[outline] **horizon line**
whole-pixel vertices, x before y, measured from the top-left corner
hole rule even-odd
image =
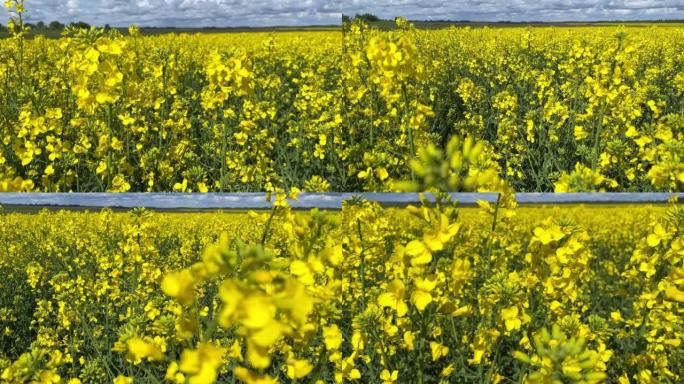
[[[521,25],[532,24],[580,24],[605,23],[684,23],[684,19],[618,19],[596,20],[570,20],[554,21],[532,20],[523,21],[501,20],[492,21],[480,20],[471,20],[465,19],[461,20],[443,19],[406,19],[410,22],[421,23],[460,24],[517,24]],[[340,24],[285,24],[263,25],[245,25],[223,26],[214,25],[210,26],[183,26],[171,25],[167,26],[151,25],[139,25],[135,24],[123,25],[110,25],[110,28],[117,29],[125,29],[131,26],[136,26],[141,29],[182,29],[191,30],[214,29],[261,29],[284,28],[326,28],[341,27],[344,22],[341,18]],[[71,24],[83,22],[91,26],[104,27],[108,25],[91,24],[83,21],[75,21],[66,23],[59,22],[66,27]],[[387,22],[394,22],[394,19],[381,19],[369,24]],[[43,20],[39,21],[28,21],[25,23],[34,26]],[[49,24],[57,20],[47,22],[43,22],[47,30]]]

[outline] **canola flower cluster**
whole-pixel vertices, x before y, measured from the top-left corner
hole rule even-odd
[[[36,215],[5,213],[0,221],[0,322],[0,383],[295,383],[485,383],[676,383],[684,379],[684,357],[681,353],[684,324],[684,212],[683,206],[599,207],[502,207],[456,208],[451,203],[384,209],[372,202],[348,201],[341,212],[294,212],[282,205],[267,213],[154,213],[142,210],[125,213],[42,212]]]
[[[339,213],[291,211],[284,194],[279,192],[270,212],[171,214],[152,213],[138,209],[128,214],[44,212],[36,218],[20,214],[5,214],[0,222],[0,267],[6,277],[0,284],[0,379],[12,383],[158,382],[200,384],[237,381],[249,384],[310,382],[437,383],[653,383],[681,381],[684,364],[681,348],[684,318],[684,206],[611,208],[559,207],[518,208],[509,186],[497,176],[497,164],[478,141],[451,139],[445,152],[427,146],[410,166],[415,179],[401,183],[400,188],[433,191],[432,201],[423,193],[421,205],[386,209],[362,199],[348,199]],[[480,201],[478,208],[462,209],[440,190],[500,190],[496,205]]]
[[[443,150],[451,136],[472,137],[496,155],[500,176],[518,191],[684,191],[683,139],[684,83],[684,29],[678,26],[648,27],[533,28],[416,30],[408,21],[398,18],[396,31],[381,31],[357,22],[344,25],[340,31],[142,36],[134,26],[127,37],[116,31],[67,29],[59,39],[27,38],[22,0],[6,1],[11,16],[10,35],[0,47],[0,191],[271,191],[294,188],[310,191],[394,191],[394,182],[412,176],[410,164],[419,155],[418,150],[430,145]]]

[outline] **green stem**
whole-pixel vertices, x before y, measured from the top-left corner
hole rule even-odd
[[[20,52],[19,59],[19,68],[18,68],[20,84],[20,88],[23,88],[23,73],[24,51],[24,28],[23,17],[22,12],[18,12],[19,22],[20,33],[19,34],[19,48]]]
[[[106,189],[108,189],[111,187],[112,177],[112,151],[111,153],[112,145],[112,139],[113,135],[112,128],[112,107],[109,103],[106,113],[108,133],[107,161],[107,179],[108,177]]]
[[[221,156],[220,179],[220,191],[224,193],[225,177],[225,165],[226,161],[227,143],[226,120],[224,117],[222,123],[222,139]]]
[[[424,384],[424,365],[423,358],[424,338],[423,340],[424,334],[423,330],[424,326],[422,324],[421,326],[420,339],[418,344],[418,360],[417,358],[418,369],[417,376],[419,384]],[[424,317],[421,316],[421,323],[425,322],[424,321]]]
[[[275,205],[271,210],[271,212],[263,232],[262,237],[260,243],[262,245],[264,245],[267,239],[269,233],[273,218],[274,218],[277,208]]]
[[[491,230],[492,234],[488,237],[488,241],[486,255],[486,262],[489,262],[491,256],[491,252],[493,247],[493,243],[494,233],[496,229],[499,208],[500,206],[501,193],[498,193],[497,200],[493,216]]]
[[[202,342],[208,342],[214,334],[217,328],[218,324],[218,316],[213,316],[207,328],[203,334],[202,337]],[[213,303],[212,306],[213,308]]]
[[[598,159],[600,150],[600,141],[601,135],[603,128],[603,122],[605,111],[605,103],[603,103],[601,107],[601,113],[599,114],[599,118],[598,125],[595,131],[594,136],[594,140],[592,154],[592,170],[595,171],[597,167],[598,163]]]
[[[411,160],[415,159],[415,146],[413,136],[413,130],[410,124],[410,118],[408,124],[407,135],[407,139],[409,143],[410,157]],[[408,110],[407,106],[409,102],[406,88],[406,84],[402,84],[402,92],[404,108],[404,112],[403,116],[408,116]],[[416,180],[415,172],[412,167],[408,167],[411,169],[411,178],[414,183]]]
[[[362,291],[361,289],[362,297],[361,295],[362,310],[366,310],[366,292],[365,269],[365,249],[363,245],[364,241],[361,229],[361,224],[360,219],[357,219],[357,228],[361,244],[360,261],[359,269],[359,273],[361,281]]]

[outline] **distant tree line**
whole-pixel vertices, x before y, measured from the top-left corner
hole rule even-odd
[[[67,25],[64,24],[58,21],[53,21],[48,24],[42,21],[39,21],[35,23],[25,22],[25,26],[29,27],[33,30],[54,30],[59,31],[65,29]],[[75,22],[71,22],[68,26],[70,27],[85,29],[90,28],[90,24],[80,21]],[[0,31],[6,31],[7,27],[0,23]],[[109,25],[105,25],[105,29],[109,29]]]
[[[343,14],[342,17],[342,21],[343,23],[347,23],[355,19],[361,20],[365,22],[377,22],[382,21],[384,20],[374,14],[368,13],[364,13],[362,14],[356,14],[353,18],[348,15]]]
[[[464,20],[440,19],[434,19],[424,20],[412,19],[413,22],[434,23],[467,24],[487,24],[520,25],[534,25],[538,24],[545,25],[557,25],[581,23],[592,24],[615,23],[629,24],[642,23],[680,23],[684,21],[680,19],[666,19],[622,20],[608,20],[586,21],[572,21],[572,20],[556,22],[546,21],[512,21],[508,20],[488,21],[483,21],[463,19]],[[383,19],[371,13],[366,13],[358,14],[352,17],[346,14],[342,14],[342,23],[347,24],[356,19],[366,22],[375,22],[386,21],[389,19]]]

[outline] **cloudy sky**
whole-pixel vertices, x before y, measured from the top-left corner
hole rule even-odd
[[[348,0],[350,4],[345,6],[344,13],[351,15],[367,10],[384,18],[392,18],[396,15],[405,15],[411,19],[427,20],[432,19],[468,20],[479,21],[565,21],[610,20],[659,19],[684,19],[684,0]]]
[[[412,19],[438,19],[496,21],[551,21],[574,20],[684,19],[684,0],[25,0],[29,13],[29,20],[35,22],[57,20],[64,22],[79,20],[98,25],[125,26],[131,24],[146,26],[248,26],[285,25],[339,24],[343,13],[351,15],[364,12],[370,12],[386,18],[402,15]]]
[[[69,22],[78,20],[97,25],[127,26],[133,24],[144,26],[252,26],[287,25],[339,25],[341,21],[341,11],[337,1],[331,0],[25,0],[25,5],[28,11],[30,21],[46,21],[57,20],[63,22]]]

